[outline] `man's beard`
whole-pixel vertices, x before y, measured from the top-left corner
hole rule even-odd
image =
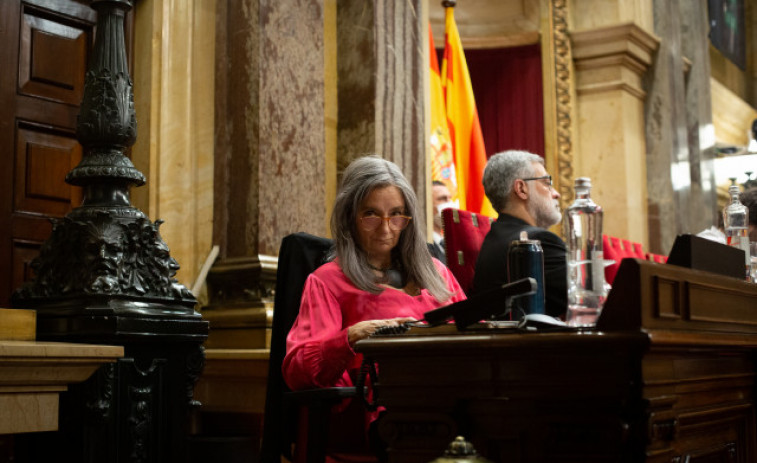
[[[562,217],[557,201],[547,196],[539,196],[528,202],[528,212],[536,220],[536,225],[543,228],[547,228],[560,222]]]

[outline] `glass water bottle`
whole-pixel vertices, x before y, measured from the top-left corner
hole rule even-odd
[[[731,197],[731,202],[724,208],[723,215],[726,240],[727,244],[742,250],[745,252],[745,258],[746,280],[750,280],[750,271],[751,265],[748,229],[749,220],[748,213],[748,208],[739,201],[740,188],[736,185],[729,186],[729,193]]]
[[[566,211],[564,223],[564,234],[567,240],[568,307],[566,321],[570,326],[594,326],[600,314],[610,288],[605,279],[602,232],[603,209],[590,198],[591,180],[585,176],[575,179],[575,200]]]

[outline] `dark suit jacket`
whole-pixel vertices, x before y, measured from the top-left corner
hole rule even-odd
[[[444,264],[447,265],[445,250],[442,246],[432,242],[427,244],[428,248],[431,255],[439,260]]]
[[[512,241],[518,240],[521,231],[526,230],[530,239],[540,240],[544,255],[544,268],[545,310],[548,315],[559,317],[565,314],[567,307],[567,269],[566,264],[567,250],[565,244],[560,237],[543,228],[531,226],[522,220],[507,214],[500,214],[485,238],[480,251],[476,265],[472,289],[473,294],[508,282],[507,267],[507,255],[508,247]]]

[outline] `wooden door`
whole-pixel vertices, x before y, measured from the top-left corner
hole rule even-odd
[[[85,71],[94,38],[96,15],[88,0],[1,0],[0,5],[0,123],[0,307],[7,306],[12,291],[33,275],[29,265],[52,230],[51,219],[61,218],[81,203],[82,189],[65,184],[65,175],[81,160],[82,148],[75,138],[76,119],[83,94]],[[131,21],[127,21],[127,44],[131,45]]]
[[[64,183],[65,174],[81,160],[82,149],[75,137],[75,123],[83,93],[85,70],[89,51],[94,39],[95,13],[86,2],[67,0],[41,1],[3,0],[0,4],[0,62],[4,63],[0,70],[0,232],[0,306],[8,304],[11,292],[32,275],[30,263],[51,231],[51,218],[61,218],[81,201],[81,190]]]

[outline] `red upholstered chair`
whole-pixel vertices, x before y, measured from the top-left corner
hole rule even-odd
[[[464,210],[449,208],[442,210],[442,216],[444,231],[445,248],[447,260],[447,265],[460,284],[465,293],[469,294],[472,285],[476,262],[484,238],[489,231],[494,218]]]
[[[615,249],[617,249],[622,258],[631,257],[632,253],[629,251],[630,243],[628,240],[623,240],[619,238],[610,236],[610,239],[612,244]]]
[[[613,260],[614,263],[605,267],[605,279],[611,286],[619,267],[620,261],[624,257],[622,247],[617,239],[613,240],[607,235],[603,235],[603,257],[606,259]]]
[[[645,254],[640,243],[631,242],[631,241],[627,239],[623,239],[619,241],[621,241],[624,253],[624,257],[644,259],[646,258]]]
[[[647,254],[643,251],[643,247],[641,243],[632,242],[626,239],[622,239],[606,235],[603,235],[603,250],[604,258],[614,260],[614,264],[610,265],[605,268],[605,278],[608,283],[612,285],[622,259],[625,258],[632,258],[647,259]]]
[[[666,263],[667,261],[667,256],[658,254],[650,253],[646,253],[646,260],[647,260],[658,263]]]
[[[633,247],[633,253],[634,257],[642,259],[646,259],[646,254],[643,250],[643,247],[641,243],[638,243],[635,242],[631,243]]]

